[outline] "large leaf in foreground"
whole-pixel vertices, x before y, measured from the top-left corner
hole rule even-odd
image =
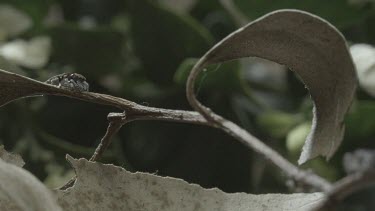
[[[58,200],[61,206],[67,210],[172,210],[275,210],[308,210],[321,201],[324,197],[322,193],[301,194],[271,194],[257,195],[241,193],[228,194],[218,189],[205,189],[197,185],[188,183],[180,179],[166,177],[162,177],[145,173],[131,173],[122,168],[112,165],[106,165],[99,163],[90,162],[84,159],[76,160],[68,156],[69,161],[75,169],[77,176],[77,180],[74,186],[64,191],[58,190]]]
[[[279,10],[262,17],[232,33],[217,44],[201,58],[191,72],[190,77],[194,78],[205,68],[209,65],[250,56],[264,58],[287,66],[298,75],[309,90],[315,106],[313,110],[314,114],[312,129],[306,140],[299,162],[303,163],[310,159],[320,155],[330,158],[334,153],[342,141],[344,130],[344,117],[352,101],[356,89],[357,81],[353,63],[347,48],[344,37],[331,24],[316,16],[299,10]],[[188,92],[192,92],[193,84],[191,81],[188,85]],[[202,107],[201,111],[209,112],[206,108]],[[201,106],[196,104],[190,99],[194,106]]]
[[[21,168],[24,163],[20,156],[6,152],[2,146],[0,146],[0,210],[34,210],[45,211],[54,210],[58,211],[62,209],[57,205],[56,200],[52,192],[45,187],[38,179],[27,171]]]

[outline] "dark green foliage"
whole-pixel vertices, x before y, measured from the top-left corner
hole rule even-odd
[[[73,25],[63,25],[52,28],[49,33],[52,39],[52,46],[53,50],[51,59],[61,65],[71,65],[77,71],[89,78],[98,78],[110,73],[117,72],[122,66],[122,52],[124,37],[113,29],[104,27],[93,30],[85,30]]]
[[[207,30],[198,24],[195,20],[188,16],[179,15],[165,9],[147,0],[143,0],[139,1],[135,0],[131,4],[130,10],[132,34],[136,53],[142,61],[144,71],[150,79],[158,83],[165,85],[173,84],[173,76],[179,64],[187,57],[200,57],[208,50],[213,43],[211,36]]]
[[[329,21],[334,25],[339,28],[344,28],[352,26],[362,21],[371,14],[371,9],[369,5],[357,4],[354,3],[350,4],[350,1],[338,0],[332,0],[328,1],[322,0],[306,0],[302,1],[296,0],[282,0],[278,1],[270,0],[266,0],[262,1],[254,0],[245,1],[241,0],[234,0],[234,2],[238,4],[238,8],[242,11],[251,19],[254,19],[259,17],[266,13],[279,9],[298,9],[310,12]]]

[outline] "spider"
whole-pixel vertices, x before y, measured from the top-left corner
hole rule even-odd
[[[73,91],[78,91],[80,92],[85,91],[89,91],[89,85],[86,81],[85,77],[77,73],[62,73],[64,74],[56,75],[48,79],[45,83],[53,85],[59,87],[57,88],[62,88],[67,89]]]

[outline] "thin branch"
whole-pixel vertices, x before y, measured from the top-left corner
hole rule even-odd
[[[91,158],[90,157],[89,161],[95,161],[99,160],[106,149],[107,149],[111,142],[112,138],[120,129],[125,123],[126,115],[125,113],[109,113],[107,117],[107,118],[109,122],[106,133],[105,133]],[[76,180],[77,176],[75,176],[69,180],[66,184],[59,188],[61,190],[65,190],[73,186]]]
[[[142,120],[156,120],[176,122],[188,123],[204,125],[209,125],[205,118],[197,112],[191,111],[178,110],[158,108],[146,106],[141,105],[131,101],[121,98],[109,95],[99,93],[89,92],[72,92],[61,89],[59,92],[53,91],[47,89],[42,92],[44,94],[73,98],[93,103],[115,107],[126,112],[127,116],[127,120],[133,119]]]
[[[65,190],[73,186],[76,180],[77,176],[72,177],[67,183],[66,183],[61,187],[57,189],[61,190]]]
[[[109,124],[106,132],[100,142],[91,158],[90,157],[89,161],[95,161],[99,160],[106,149],[107,149],[111,142],[112,138],[120,129],[125,123],[123,120],[127,117],[125,113],[110,113],[108,116]]]
[[[326,198],[314,211],[326,211],[333,210],[337,205],[339,203],[352,194],[361,190],[375,185],[375,169],[371,169],[369,170],[355,173],[348,176],[335,183],[333,187],[326,194]]]
[[[275,165],[281,169],[285,174],[294,179],[303,183],[311,186],[318,190],[324,191],[328,191],[332,185],[327,181],[323,178],[311,172],[305,171],[301,169],[294,165],[274,150],[255,137],[250,134],[245,130],[234,123],[218,115],[213,112],[207,107],[201,104],[197,99],[195,93],[195,83],[196,79],[199,74],[201,69],[205,66],[205,60],[204,55],[197,63],[193,68],[188,78],[187,83],[186,91],[187,95],[187,99],[192,107],[206,118],[211,124],[211,125],[221,129],[242,143],[246,146],[252,149],[258,153],[262,155],[269,160]]]
[[[246,131],[235,124],[214,113],[208,108],[202,105],[196,98],[194,91],[194,82],[199,72],[205,65],[205,55],[194,67],[187,81],[187,97],[190,104],[197,112],[165,109],[143,106],[131,101],[117,97],[98,93],[88,92],[77,92],[63,89],[47,84],[19,75],[0,70],[0,86],[9,94],[0,97],[0,105],[3,105],[19,98],[46,95],[53,95],[69,97],[93,103],[111,106],[115,107],[125,112],[127,116],[127,121],[142,120],[158,120],[197,124],[206,125],[212,127],[218,128],[223,130],[250,148],[261,154],[268,159],[282,170],[288,175],[297,180],[316,188],[320,190],[328,190],[331,185],[324,179],[312,173],[301,170],[297,167],[288,161],[275,151],[256,138],[251,135]],[[96,152],[100,154],[102,150],[101,148]],[[108,128],[118,128],[112,125]],[[108,144],[100,146],[105,148]],[[96,154],[92,159],[97,159]]]
[[[90,96],[86,98],[87,101],[102,104],[115,106],[127,110],[123,113],[112,113],[108,114],[107,118],[109,122],[107,130],[105,134],[102,138],[94,153],[90,159],[90,161],[97,161],[108,147],[110,145],[112,138],[119,130],[124,124],[131,121],[140,120],[157,120],[189,123],[205,125],[210,125],[200,114],[196,112],[176,110],[155,108],[151,107],[143,106],[127,100],[107,95],[95,93],[77,93],[81,96],[76,98],[82,99],[82,95],[85,96]],[[68,188],[73,186],[75,181],[76,181],[76,177],[72,177],[66,184],[58,189],[65,190]],[[95,96],[95,98],[91,98],[91,96]],[[71,98],[71,95],[67,96]]]
[[[188,94],[188,99],[192,106],[197,112],[177,110],[157,108],[140,105],[131,101],[108,95],[88,92],[86,93],[76,93],[67,95],[63,94],[49,93],[48,94],[65,96],[100,104],[113,106],[126,111],[126,122],[138,120],[156,120],[177,122],[186,123],[199,124],[222,129],[227,133],[238,140],[246,146],[261,154],[281,169],[289,176],[297,180],[316,188],[316,189],[326,191],[332,186],[326,180],[312,173],[300,169],[288,161],[275,151],[237,125],[212,112],[197,101],[194,94]],[[192,79],[188,78],[188,84],[191,84]]]

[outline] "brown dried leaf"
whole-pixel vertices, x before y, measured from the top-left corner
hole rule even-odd
[[[333,155],[342,141],[344,130],[343,119],[352,101],[357,85],[357,80],[353,63],[344,38],[336,28],[324,20],[314,15],[299,10],[280,10],[268,14],[241,28],[228,36],[218,43],[201,58],[191,72],[190,77],[196,75],[208,65],[246,57],[258,57],[270,60],[287,66],[298,75],[309,90],[315,106],[313,110],[314,116],[311,132],[306,140],[299,162],[301,164],[319,155],[325,156],[328,160]]]
[[[78,178],[74,186],[64,191],[60,190],[57,191],[59,204],[66,210],[164,210],[198,210],[258,210],[308,210],[321,201],[324,197],[322,193],[300,194],[271,194],[257,195],[241,193],[228,194],[216,188],[210,189],[206,189],[194,184],[189,184],[183,180],[167,177],[162,177],[145,173],[131,173],[122,168],[112,165],[107,165],[88,161],[84,159],[77,160],[68,156],[67,158],[74,168]]]

